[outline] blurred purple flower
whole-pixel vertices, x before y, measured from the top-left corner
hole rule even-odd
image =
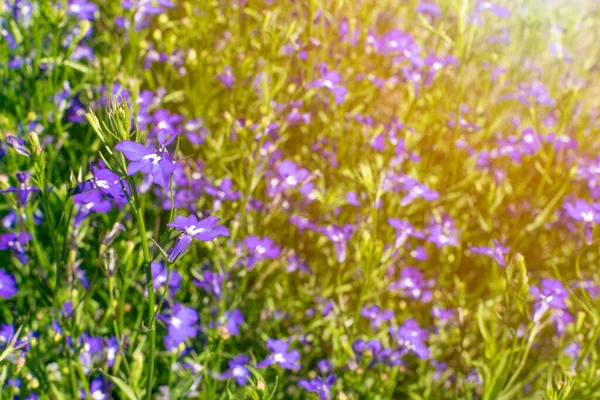
[[[268,339],[266,343],[267,348],[271,353],[271,355],[267,356],[264,360],[258,363],[255,367],[261,369],[270,366],[274,364],[278,364],[285,369],[294,370],[300,370],[301,367],[299,363],[300,358],[300,354],[298,350],[288,351],[289,344],[281,339]]]
[[[328,400],[332,399],[331,389],[336,382],[336,374],[331,374],[325,379],[317,377],[309,381],[307,380],[301,380],[298,382],[298,386],[310,392],[316,393],[320,400]]]
[[[472,247],[469,249],[471,253],[485,255],[491,257],[498,265],[502,267],[506,267],[506,263],[504,255],[510,250],[510,247],[502,246],[498,241],[494,239],[492,246]]]
[[[0,298],[4,298],[4,299],[12,297],[17,294],[18,288],[15,280],[13,276],[9,273],[2,269],[0,269]]]

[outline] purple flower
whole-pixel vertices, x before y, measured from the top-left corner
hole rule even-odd
[[[233,182],[230,178],[225,178],[220,183],[219,187],[215,187],[210,185],[205,185],[204,191],[211,196],[216,197],[219,202],[223,202],[225,200],[237,200],[239,196],[239,192],[233,190]]]
[[[430,224],[429,231],[429,236],[427,237],[427,241],[434,243],[438,248],[442,248],[446,246],[450,246],[457,247],[459,243],[460,232],[455,226],[454,221],[450,217],[446,216],[443,220],[441,224],[436,223],[434,220],[431,226]]]
[[[582,221],[584,224],[584,231],[587,244],[592,243],[593,228],[593,224],[600,223],[600,209],[596,204],[591,205],[581,199],[577,199],[572,203],[566,203],[563,207],[567,214],[573,219],[577,221]]]
[[[338,262],[343,263],[346,258],[347,242],[350,238],[354,232],[354,228],[352,224],[347,224],[342,227],[335,225],[330,225],[326,227],[320,227],[319,230],[320,232],[333,242]]]
[[[392,338],[398,342],[398,344],[406,350],[412,352],[420,359],[427,359],[430,355],[429,348],[424,344],[429,338],[429,332],[426,330],[420,327],[416,320],[412,319],[408,319],[396,331],[390,328]]]
[[[256,368],[264,368],[272,365],[277,364],[286,369],[293,370],[299,370],[301,367],[299,363],[300,357],[300,353],[296,350],[288,351],[289,344],[281,339],[274,340],[269,338],[266,343],[266,347],[272,353],[256,365]]]
[[[493,246],[473,247],[469,249],[472,253],[485,255],[491,257],[498,265],[502,267],[506,267],[506,263],[504,255],[510,250],[509,247],[503,246],[496,240],[494,238],[493,242]]]
[[[251,372],[247,366],[249,364],[249,360],[248,356],[244,355],[239,355],[234,358],[228,362],[229,369],[223,373],[217,376],[218,379],[229,379],[234,378],[239,385],[246,385],[250,376],[251,376]]]
[[[264,259],[272,259],[276,258],[280,255],[281,249],[268,237],[260,238],[256,236],[249,236],[244,241],[244,246],[248,249],[249,253],[247,264],[247,268],[250,270],[254,267],[256,263]]]
[[[90,395],[93,400],[107,400],[108,398],[106,394],[106,390],[104,380],[100,378],[96,378],[91,381],[90,386]],[[82,399],[85,399],[87,397],[85,391],[82,390]]]
[[[111,202],[103,197],[101,192],[96,190],[92,190],[87,192],[77,194],[73,196],[74,203],[77,204],[77,213],[74,221],[74,225],[77,226],[92,212],[105,213],[109,212],[112,208]]]
[[[356,207],[360,206],[360,200],[358,197],[357,193],[353,191],[349,191],[351,192],[347,192],[346,196],[346,200],[348,204]]]
[[[541,287],[533,286],[530,289],[530,293],[535,297],[536,301],[533,307],[534,316],[533,317],[534,321],[538,321],[549,308],[567,311],[565,300],[569,295],[566,290],[559,280],[546,278],[541,280]]]
[[[401,199],[400,204],[401,206],[405,206],[411,203],[415,199],[419,197],[425,200],[430,201],[438,199],[439,195],[437,191],[428,188],[426,185],[418,183],[416,180],[408,179],[403,186],[408,193]]]
[[[335,100],[337,104],[342,104],[344,100],[347,93],[347,89],[341,85],[342,78],[338,73],[334,71],[330,71],[325,63],[321,63],[320,70],[321,78],[314,81],[307,86],[307,88],[327,88],[334,96]]]
[[[69,0],[67,7],[67,12],[77,17],[82,20],[94,21],[94,15],[98,10],[97,5],[86,0]]]
[[[232,68],[229,66],[225,66],[224,71],[224,72],[217,75],[216,76],[217,79],[228,89],[230,89],[235,81],[235,77],[232,72]]]
[[[399,280],[392,283],[389,287],[390,290],[399,290],[406,296],[408,296],[416,300],[420,300],[424,302],[430,301],[432,297],[431,289],[435,283],[431,280],[425,280],[421,271],[414,267],[410,266],[405,266],[402,271]]]
[[[11,187],[5,190],[0,190],[0,193],[15,193],[19,201],[20,205],[26,205],[28,200],[30,193],[34,192],[38,192],[42,191],[39,188],[27,186],[27,182],[29,178],[29,172],[19,172],[15,174],[20,184],[16,187]]]
[[[19,260],[23,264],[27,264],[28,260],[24,246],[32,239],[32,235],[28,233],[22,232],[17,235],[17,234],[11,232],[4,234],[0,235],[0,250],[5,250],[10,249]]]
[[[331,389],[336,382],[336,375],[331,373],[325,380],[321,377],[317,377],[309,381],[305,380],[301,380],[298,382],[298,386],[310,392],[316,393],[320,400],[330,400],[332,397]]]
[[[319,371],[323,374],[327,374],[331,372],[333,368],[332,362],[325,358],[317,362],[317,367]]]
[[[30,150],[27,148],[25,140],[16,136],[8,135],[6,138],[6,143],[12,148],[19,154],[28,157],[32,156],[31,155]]]
[[[17,294],[18,290],[16,282],[13,276],[9,273],[2,269],[0,269],[0,298],[8,298],[12,297]]]
[[[202,288],[205,292],[210,293],[215,296],[216,300],[221,300],[223,280],[223,276],[221,273],[209,271],[205,271],[200,279],[194,279],[193,284],[198,287]]]
[[[126,140],[116,144],[115,149],[122,152],[127,159],[131,161],[127,167],[127,172],[128,176],[132,176],[139,172],[146,174],[151,174],[154,183],[164,188],[168,188],[169,184],[170,178],[176,168],[176,164],[172,159],[168,153],[166,147],[168,143],[163,140],[159,140],[160,146],[156,149],[151,149],[130,140]]]
[[[118,203],[123,204],[127,202],[127,198],[123,189],[124,186],[129,193],[129,189],[126,182],[122,181],[118,175],[106,168],[97,168],[92,165],[91,170],[93,177],[92,184],[94,185],[90,188],[88,182],[83,183],[80,188],[76,189],[75,194],[91,189],[95,187],[105,196],[113,200]]]
[[[424,14],[428,14],[435,17],[441,14],[441,10],[437,4],[423,1],[421,1],[416,8],[416,12]]]
[[[111,337],[107,339],[106,348],[105,346],[107,364],[110,368],[114,366],[115,358],[119,351],[119,343],[117,337]]]
[[[360,315],[371,320],[371,327],[374,331],[381,326],[384,321],[388,321],[394,319],[394,313],[391,309],[387,309],[382,312],[379,306],[373,305],[369,307],[362,307]]]
[[[210,216],[199,221],[196,216],[192,215],[186,218],[180,215],[175,218],[173,222],[166,225],[175,229],[181,231],[173,247],[168,251],[168,261],[172,262],[184,252],[188,248],[191,243],[193,238],[203,241],[210,241],[219,236],[229,236],[229,231],[225,227],[217,225],[220,220],[219,218]]]
[[[309,176],[310,174],[308,170],[299,167],[296,163],[287,160],[283,160],[278,166],[277,169],[280,179],[273,179],[269,182],[269,186],[273,194],[279,193],[289,188],[295,188],[302,184]]]
[[[237,309],[230,311],[226,311],[223,317],[219,321],[219,326],[225,329],[228,336],[237,336],[240,331],[240,327],[244,322],[244,317],[242,313]]]
[[[93,364],[101,360],[103,352],[103,347],[104,343],[103,338],[99,337],[94,337],[84,332],[83,336],[79,336],[78,343],[81,347],[79,357],[79,361],[82,365],[84,367],[84,371],[89,371]]]
[[[187,339],[195,337],[198,332],[198,328],[196,324],[198,321],[198,314],[194,309],[187,307],[180,303],[176,303],[171,309],[169,315],[158,315],[157,318],[167,324],[167,336],[164,338],[168,348],[175,348],[185,341]]]
[[[399,248],[403,246],[409,237],[413,237],[417,238],[424,239],[425,237],[423,233],[417,231],[408,221],[395,218],[388,218],[388,222],[396,231],[395,248]]]
[[[167,268],[162,262],[153,261],[151,264],[151,268],[152,284],[154,289],[156,290],[163,286],[167,284],[167,281],[169,273]],[[169,294],[173,297],[176,291],[180,288],[182,277],[177,270],[173,268],[170,273],[169,282]]]

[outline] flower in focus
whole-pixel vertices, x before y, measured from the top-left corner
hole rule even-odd
[[[203,241],[210,241],[219,236],[229,236],[229,232],[227,228],[216,224],[221,220],[212,216],[199,220],[193,215],[186,217],[179,215],[170,223],[166,225],[181,232],[172,248],[168,251],[168,261],[172,262],[178,257],[185,252],[191,243],[193,238]]]
[[[146,174],[151,174],[154,183],[164,188],[168,187],[171,176],[176,168],[176,164],[168,153],[166,147],[170,143],[159,136],[159,147],[155,149],[151,149],[138,143],[128,140],[122,141],[115,146],[116,150],[121,151],[130,162],[127,167],[127,172],[128,176],[132,176],[139,172]]]

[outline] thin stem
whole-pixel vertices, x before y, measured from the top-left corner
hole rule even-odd
[[[148,294],[148,327],[150,336],[149,345],[149,362],[148,366],[149,370],[147,381],[147,387],[146,398],[150,400],[152,395],[154,368],[155,348],[156,336],[154,316],[155,300],[155,295],[152,283],[151,266],[150,266],[152,258],[148,245],[143,210],[138,201],[138,197],[135,195],[135,200],[137,204],[137,208],[136,215],[138,227],[140,232],[140,236],[144,258],[144,263]]]

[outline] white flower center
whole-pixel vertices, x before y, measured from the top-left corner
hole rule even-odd
[[[171,325],[178,329],[181,326],[182,320],[176,317],[172,317],[171,320]]]
[[[245,371],[243,367],[239,366],[238,366],[234,368],[232,372],[234,377],[240,377],[245,376]]]
[[[281,353],[276,353],[273,357],[274,361],[278,363],[281,363],[286,361],[284,357]]]
[[[208,230],[207,229],[200,227],[201,228],[196,228],[195,225],[191,225],[193,226],[187,227],[186,226],[185,231],[188,235],[193,236],[200,233],[203,233]]]
[[[582,212],[581,214],[584,220],[584,221],[588,222],[592,222],[594,218],[593,213],[594,212],[589,211],[587,212]]]
[[[154,153],[142,157],[142,160],[150,160],[154,165],[158,164],[161,160],[162,158],[158,154]]]

